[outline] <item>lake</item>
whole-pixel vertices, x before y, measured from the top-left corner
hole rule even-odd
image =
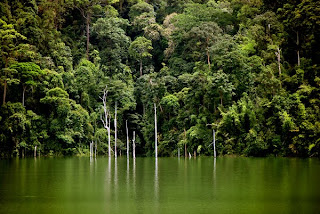
[[[135,160],[122,157],[116,159],[102,158],[92,159],[83,157],[57,158],[41,158],[36,158],[0,160],[0,213],[31,213],[35,214],[72,213],[192,213],[314,213],[320,213],[320,161],[316,159],[219,157],[215,160],[211,157],[201,157],[196,159],[174,158],[139,158]]]

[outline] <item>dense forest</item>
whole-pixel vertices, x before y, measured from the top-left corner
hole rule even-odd
[[[216,132],[216,145],[218,155],[319,157],[320,153],[320,1],[313,0],[135,0],[0,0],[0,52],[1,56],[0,95],[0,157],[31,156],[35,150],[42,155],[88,155],[91,141],[97,146],[98,155],[107,155],[109,151],[123,156],[126,152],[128,132],[130,144],[135,130],[136,136],[136,152],[138,156],[154,156],[155,136],[158,141],[158,156],[176,156],[181,149],[181,154],[212,155],[213,128]],[[157,112],[157,137],[155,133],[155,108]]]

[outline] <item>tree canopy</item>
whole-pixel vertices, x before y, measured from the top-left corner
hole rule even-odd
[[[0,111],[0,157],[32,155],[35,148],[43,155],[88,155],[90,143],[95,142],[99,156],[107,154],[114,141],[117,140],[117,155],[126,150],[126,122],[130,135],[136,133],[136,153],[140,156],[153,156],[156,136],[159,156],[176,156],[179,149],[183,149],[185,154],[213,155],[212,144],[212,128],[216,133],[218,155],[234,154],[248,156],[281,156],[320,157],[320,75],[320,26],[319,1],[313,0],[294,1],[194,0],[159,0],[155,1],[127,0],[68,0],[62,1],[6,0],[0,2],[0,92],[1,96]],[[154,105],[157,109],[158,133],[155,137]],[[105,112],[110,130],[106,130],[102,119]],[[103,104],[103,94],[106,98]]]

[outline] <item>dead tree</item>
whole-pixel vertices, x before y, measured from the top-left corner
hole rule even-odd
[[[115,135],[115,150],[114,152],[115,156],[116,159],[117,155],[117,101],[115,104],[115,117],[114,121]]]
[[[216,144],[215,135],[215,131],[213,128],[213,144],[214,154],[214,158],[216,158]]]
[[[108,156],[111,157],[111,144],[110,139],[111,139],[110,135],[111,121],[111,115],[108,109],[107,108],[107,93],[108,95],[107,85],[103,92],[103,97],[102,97],[104,113],[104,117],[103,119],[101,115],[101,120],[103,124],[105,129],[107,129],[108,135]]]
[[[126,128],[127,142],[127,158],[129,158],[129,135],[128,130],[127,119],[126,121]]]
[[[135,131],[133,131],[133,141],[132,139],[133,145],[133,157],[135,160]]]
[[[281,50],[278,46],[277,48],[277,52],[276,50],[275,55],[277,56],[278,68],[279,73],[280,87],[281,89]]]
[[[154,105],[155,117],[154,115],[155,119],[154,117],[155,123],[155,157],[156,159],[158,155],[157,152],[157,116],[156,107],[156,103],[154,103]]]
[[[37,144],[34,148],[34,157],[38,156],[37,155]]]

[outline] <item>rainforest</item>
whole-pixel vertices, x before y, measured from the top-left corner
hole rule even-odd
[[[319,157],[320,153],[320,2],[316,0],[119,0],[1,0],[0,7],[0,157],[51,156],[87,156],[94,150],[95,155],[130,155],[134,148],[137,156],[213,156],[213,131],[215,135],[217,155],[309,157]]]

